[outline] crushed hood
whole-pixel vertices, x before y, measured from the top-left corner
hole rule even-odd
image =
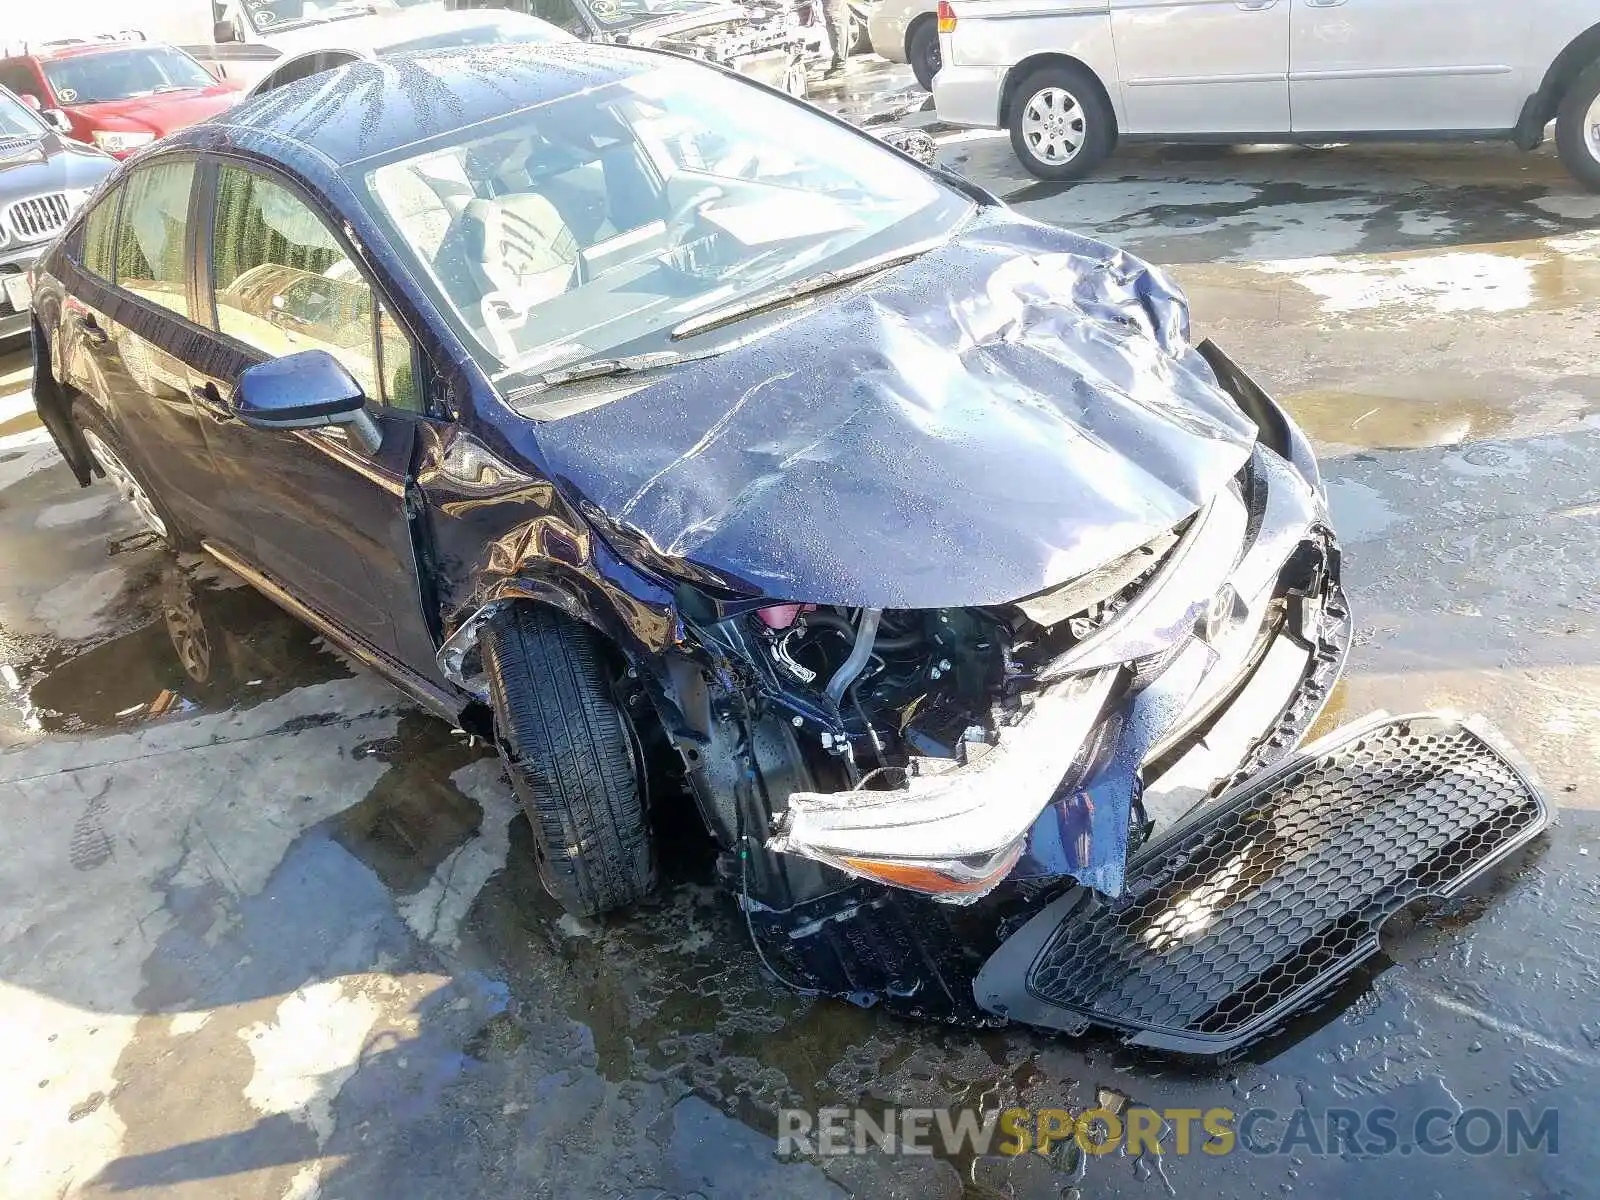
[[[852,606],[924,608],[1002,603],[1060,584],[1135,548],[1193,513],[1246,463],[1256,433],[1190,344],[1187,302],[1164,273],[1111,246],[988,208],[948,243],[908,265],[834,297],[747,346],[675,369],[658,382],[606,405],[539,426],[539,441],[552,474],[606,534],[663,566],[773,598]]]

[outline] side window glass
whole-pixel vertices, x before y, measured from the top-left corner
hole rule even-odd
[[[115,229],[120,188],[103,196],[86,217],[82,246],[82,264],[88,271],[109,283],[114,277]]]
[[[339,360],[363,388],[368,398],[418,412],[422,408],[411,343],[399,326],[384,314],[380,324],[374,294],[327,225],[295,195],[269,179],[239,168],[223,166],[218,175],[212,272],[219,330],[273,358],[315,348],[326,351]],[[382,330],[383,360],[377,359],[378,330]]]
[[[422,392],[416,371],[416,357],[413,346],[408,336],[387,310],[380,305],[378,311],[378,327],[385,402],[398,409],[419,414],[424,412]]]
[[[195,166],[191,161],[158,163],[134,172],[125,185],[116,245],[114,280],[119,289],[187,316],[187,264],[184,251],[185,233]]]

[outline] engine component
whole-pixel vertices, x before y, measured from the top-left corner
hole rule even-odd
[[[864,609],[856,629],[854,643],[850,655],[828,683],[825,694],[835,707],[841,705],[845,693],[860,675],[872,653],[879,623],[882,615],[882,609]]]

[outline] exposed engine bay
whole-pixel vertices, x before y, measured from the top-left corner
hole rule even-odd
[[[794,6],[769,0],[765,3],[744,4],[740,15],[712,25],[664,35],[651,40],[651,45],[736,68],[745,57],[779,48],[802,49],[806,35]]]
[[[795,95],[805,95],[805,62],[822,54],[826,38],[808,8],[780,0],[756,0],[727,10],[725,16],[710,17],[686,27],[676,22],[662,22],[659,32],[649,24],[630,33],[625,39],[724,66]]]

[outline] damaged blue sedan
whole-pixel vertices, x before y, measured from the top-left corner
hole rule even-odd
[[[1109,1028],[1143,1045],[1226,1053],[1259,1037],[1370,958],[1395,913],[1460,893],[1544,828],[1550,813],[1527,769],[1482,721],[1442,714],[1374,718],[1301,747],[1343,667],[1352,628],[1326,496],[1310,446],[1287,414],[1213,344],[1191,344],[1186,301],[1159,271],[1107,245],[1025,219],[961,179],[751,80],[655,51],[576,44],[462,49],[356,64],[276,90],[170,139],[124,166],[41,262],[34,291],[35,402],[80,483],[107,477],[160,537],[223,563],[450,722],[494,740],[531,823],[543,882],[571,914],[603,914],[645,898],[657,878],[652,815],[675,796],[691,796],[764,963],[792,987],[945,1021]]]

